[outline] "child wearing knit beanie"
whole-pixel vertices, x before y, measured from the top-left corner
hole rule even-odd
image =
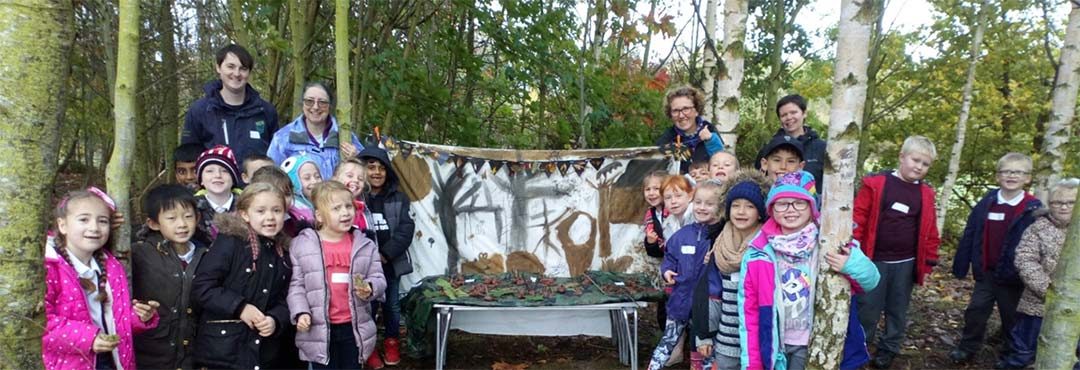
[[[200,154],[196,162],[197,183],[203,188],[195,193],[200,220],[197,228],[203,236],[201,241],[208,244],[216,238],[217,231],[213,221],[216,214],[236,211],[236,205],[235,198],[241,192],[237,186],[239,178],[236,160],[232,150],[228,147],[219,145],[205,151]]]
[[[804,170],[778,176],[769,192],[765,205],[769,218],[750,242],[741,264],[743,276],[738,295],[740,322],[741,359],[748,369],[770,368],[805,369],[808,356],[808,346],[812,332],[815,292],[819,264],[818,227],[819,215],[814,177]],[[875,266],[859,249],[855,241],[838,251],[830,250],[825,257],[831,269],[845,275],[856,293],[875,288],[880,277]],[[845,357],[848,353],[848,345],[853,346],[852,355],[858,352],[861,363],[855,364],[845,359],[841,369],[860,366],[869,360],[857,315],[850,315],[849,330],[857,329],[857,333],[849,334],[845,346]]]
[[[302,153],[289,158],[282,162],[281,167],[288,175],[292,183],[293,193],[293,207],[289,212],[296,215],[303,220],[312,223],[314,222],[313,204],[310,200],[312,196],[311,193],[313,186],[323,181],[318,165],[314,157]]]
[[[749,241],[759,230],[766,217],[765,199],[770,183],[760,171],[751,170],[727,173],[727,180],[721,188],[723,210],[721,214],[723,227],[703,261],[703,272],[694,291],[691,326],[696,343],[697,352],[704,357],[703,367],[724,370],[739,370],[741,365],[740,354],[738,300],[737,290],[742,276],[739,269]]]

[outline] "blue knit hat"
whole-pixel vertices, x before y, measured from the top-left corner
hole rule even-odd
[[[800,199],[808,201],[812,212],[813,220],[818,220],[820,213],[817,202],[816,185],[813,175],[805,171],[796,171],[798,172],[789,173],[778,176],[768,194],[767,203],[767,213],[772,217],[772,206],[778,199],[787,198]]]
[[[304,196],[299,174],[300,168],[307,163],[312,163],[318,170],[318,164],[313,157],[305,153],[301,153],[288,158],[282,162],[281,167],[289,177],[292,184],[294,200],[298,201],[301,206],[305,206],[309,208],[313,208],[311,201]]]
[[[764,221],[767,215],[764,199],[761,186],[757,183],[752,181],[741,181],[729,190],[725,199],[725,213],[730,219],[731,211],[731,206],[736,199],[744,199],[752,203],[757,210],[759,217],[759,221]]]

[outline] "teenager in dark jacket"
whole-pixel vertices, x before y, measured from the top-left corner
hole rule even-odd
[[[228,146],[235,152],[237,158],[246,158],[251,154],[266,154],[273,134],[278,128],[278,115],[273,105],[262,99],[257,91],[248,84],[248,78],[254,65],[254,59],[247,50],[237,45],[228,45],[217,52],[215,69],[220,78],[207,83],[204,87],[205,96],[192,103],[187,112],[180,144],[196,143],[201,144],[207,149],[220,145]]]
[[[366,163],[370,191],[365,198],[372,215],[370,229],[375,232],[385,277],[387,281],[386,298],[384,302],[375,302],[373,312],[379,310],[384,327],[384,355],[386,364],[395,365],[400,361],[399,329],[400,325],[400,308],[398,302],[398,296],[400,277],[413,271],[408,249],[412,243],[415,225],[410,213],[410,199],[398,189],[398,179],[391,166],[389,157],[386,151],[374,145],[368,145],[357,156]],[[383,361],[375,351],[368,359],[367,367],[379,368]]]
[[[192,286],[192,296],[202,309],[195,345],[195,366],[210,368],[290,368],[289,359],[297,357],[291,326],[286,297],[292,272],[286,250],[288,243],[280,232],[283,224],[285,211],[285,195],[268,183],[253,183],[241,194],[238,201],[238,213],[217,214],[215,221],[220,233],[198,267]]]
[[[1017,277],[1011,258],[1024,231],[1034,218],[1033,212],[1042,207],[1042,203],[1023,189],[1031,180],[1032,160],[1028,156],[1018,153],[1008,153],[998,160],[996,175],[1000,188],[992,190],[972,209],[957,249],[952,270],[955,278],[964,279],[970,270],[976,281],[970,301],[964,313],[964,326],[961,341],[949,355],[953,362],[968,362],[981,349],[986,330],[986,323],[996,303],[1002,324],[1001,333],[1009,333],[1015,321],[1015,313],[1024,287]],[[1002,355],[1009,355],[1007,349]],[[1014,278],[1002,278],[1010,275]]]
[[[668,93],[665,102],[665,113],[674,122],[655,143],[658,147],[678,142],[690,149],[692,157],[680,162],[680,174],[687,174],[692,162],[708,162],[712,155],[725,149],[714,125],[699,116],[704,108],[704,94],[698,89],[688,86],[682,86]]]
[[[823,193],[823,168],[826,155],[826,142],[811,128],[804,125],[807,108],[807,102],[801,95],[793,94],[781,98],[776,105],[776,112],[781,122],[781,128],[773,135],[773,139],[780,138],[787,136],[795,139],[802,144],[803,158],[805,164],[803,170],[812,174],[819,185],[818,194]],[[762,159],[768,155],[769,145],[761,149],[754,162],[758,166]]]
[[[196,270],[208,248],[194,237],[197,232],[196,222],[198,218],[195,196],[186,187],[176,184],[167,184],[152,189],[144,199],[143,211],[147,216],[147,222],[136,234],[136,239],[131,251],[132,298],[142,301],[156,301],[160,303],[158,310],[160,320],[157,327],[135,336],[134,342],[137,367],[153,369],[193,369],[193,355],[192,350],[197,322],[197,312],[190,298],[192,282]]]

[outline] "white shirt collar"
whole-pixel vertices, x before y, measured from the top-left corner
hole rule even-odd
[[[1010,206],[1017,206],[1021,202],[1024,197],[1025,193],[1022,191],[1017,194],[1014,198],[1010,199],[1004,199],[1002,194],[1004,193],[1000,189],[997,193],[997,204],[1006,204]]]
[[[901,180],[901,181],[908,182],[914,184],[919,184],[920,182],[920,180],[916,180],[912,182],[910,182],[906,180],[900,175],[899,170],[899,169],[892,171],[892,175]]]
[[[210,205],[213,210],[217,213],[223,213],[228,212],[229,208],[231,208],[232,203],[234,199],[234,195],[230,191],[228,200],[224,204],[220,205],[214,202],[211,197],[207,196],[206,199]]]
[[[182,255],[178,255],[178,257],[186,263],[191,263],[192,260],[194,255],[195,250],[195,246],[193,242],[190,241],[186,244],[188,244],[188,252]]]
[[[95,273],[100,273],[101,269],[97,262],[94,258],[91,258],[89,266],[83,263],[77,258],[70,258],[72,264],[80,278],[88,279],[97,280],[97,274]]]

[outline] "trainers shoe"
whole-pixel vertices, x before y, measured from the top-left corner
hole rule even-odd
[[[400,349],[399,340],[395,338],[388,338],[384,340],[384,356],[385,364],[393,366],[399,364],[400,360]]]
[[[955,363],[964,363],[970,361],[973,357],[974,354],[968,352],[961,349],[953,349],[948,355],[949,359]]]
[[[381,369],[385,366],[379,355],[378,351],[376,349],[367,360],[365,366],[366,369]]]
[[[897,354],[890,351],[880,350],[875,355],[871,363],[871,366],[877,369],[888,369],[891,365]]]
[[[695,350],[691,352],[691,363],[690,370],[703,370],[703,356]]]

